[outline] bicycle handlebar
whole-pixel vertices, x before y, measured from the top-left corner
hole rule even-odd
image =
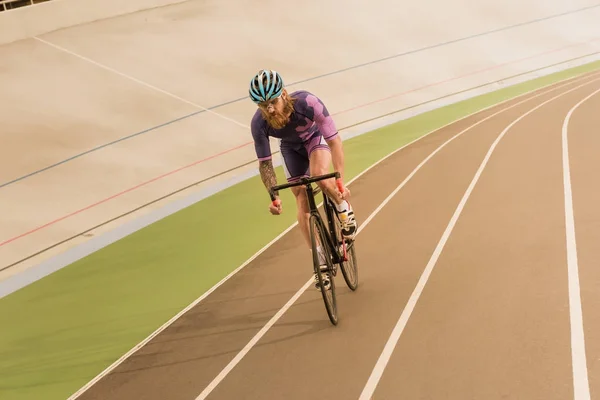
[[[272,201],[275,201],[275,197],[274,192],[280,190],[298,186],[305,185],[319,181],[332,178],[336,178],[338,187],[342,192],[342,185],[339,180],[340,176],[340,172],[335,172],[308,178],[302,178],[296,182],[283,184],[274,186],[270,189],[269,193]]]

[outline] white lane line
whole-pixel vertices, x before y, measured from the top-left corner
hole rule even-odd
[[[195,400],[201,400],[205,399],[254,346],[308,288],[313,280],[312,275],[307,282],[302,287],[267,323],[221,371],[205,388]],[[553,91],[562,88],[562,85],[552,90],[541,93],[507,107],[471,125],[449,139],[441,145],[424,159],[395,189],[368,217],[359,227],[356,236],[358,236],[362,231],[391,199],[398,193],[429,160],[451,142],[463,134],[486,121],[496,116],[521,104],[529,101]]]
[[[199,109],[206,111],[231,122],[246,129],[250,129],[250,127],[235,120],[218,113],[191,101],[185,99],[181,97],[136,78],[127,74],[123,73],[105,65],[86,57],[60,46],[35,36],[32,38],[47,45],[97,66],[101,68],[135,82],[146,87],[154,90]]]
[[[241,265],[217,283],[206,292],[169,320],[152,333],[141,342],[137,344],[126,353],[106,368],[95,377],[66,400],[74,400],[84,393],[95,384],[115,369],[127,359],[148,343],[155,337],[161,333],[181,317],[207,297],[274,244],[284,236],[296,226],[298,222],[294,222],[288,228],[258,251]],[[600,75],[600,72],[595,72],[585,76],[575,76],[565,80],[548,84],[539,88],[528,91],[518,96],[512,97],[474,112],[433,130],[421,136],[390,153],[364,170],[348,182],[348,186],[372,169],[395,154],[435,133],[456,123],[492,108],[525,96],[534,91],[541,91],[548,88],[552,89],[531,97],[531,99],[558,89],[571,83],[586,79],[592,76]]]
[[[493,143],[464,194],[439,241],[416,286],[398,320],[361,394],[358,400],[369,400],[373,394],[400,337],[431,274],[434,267],[465,205],[497,145],[505,135],[513,126],[538,109],[551,102],[565,95],[600,79],[600,77],[585,83],[584,83],[555,96],[533,108],[516,119],[503,130]]]
[[[571,340],[572,365],[574,392],[574,400],[590,400],[590,395],[584,337],[583,317],[580,293],[577,250],[571,180],[568,146],[568,125],[573,114],[582,104],[600,91],[600,88],[576,104],[569,112],[564,120],[562,131],[562,141],[563,173],[565,208],[566,238],[570,316]]]

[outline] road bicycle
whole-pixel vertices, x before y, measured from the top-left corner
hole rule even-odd
[[[314,270],[318,278],[318,283],[330,321],[333,325],[337,325],[338,319],[335,282],[334,280],[339,266],[348,287],[354,292],[358,286],[358,268],[355,250],[355,241],[343,238],[341,232],[341,223],[338,218],[333,201],[323,192],[323,203],[324,219],[319,211],[316,202],[316,195],[321,192],[319,188],[313,188],[312,184],[322,180],[334,178],[337,180],[340,176],[339,171],[309,178],[302,178],[298,181],[275,186],[271,188],[270,193],[271,201],[275,204],[276,199],[274,193],[284,189],[299,186],[305,186],[310,211],[309,222],[309,233],[311,244]],[[320,267],[319,257],[317,251],[317,245],[321,248],[327,264],[327,271],[330,277],[330,286],[327,290],[323,284]]]

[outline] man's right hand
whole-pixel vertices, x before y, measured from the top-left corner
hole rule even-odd
[[[270,205],[269,210],[273,215],[280,215],[282,212],[282,208],[281,201],[278,197],[277,199],[273,201]]]

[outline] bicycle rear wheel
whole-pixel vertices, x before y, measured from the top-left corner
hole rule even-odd
[[[345,243],[347,256],[347,261],[342,260],[339,264],[345,281],[348,287],[354,292],[357,288],[359,283],[358,276],[358,265],[355,248],[355,241],[345,241],[341,232],[341,223],[335,213],[335,207],[329,199],[330,209],[328,215],[334,228],[333,235],[342,257],[344,256],[342,247]]]
[[[358,266],[356,254],[355,249],[355,243],[354,241],[346,243],[347,261],[341,261],[340,266],[344,279],[348,287],[354,292],[358,287],[359,282],[358,279]]]
[[[312,250],[314,271],[318,279],[318,283],[325,305],[327,313],[332,324],[336,326],[338,322],[335,283],[333,273],[334,266],[332,261],[329,244],[327,240],[325,228],[321,217],[311,213],[309,220],[309,230]],[[318,252],[319,247],[326,261],[330,284],[329,290],[324,287],[320,267],[320,262]]]

